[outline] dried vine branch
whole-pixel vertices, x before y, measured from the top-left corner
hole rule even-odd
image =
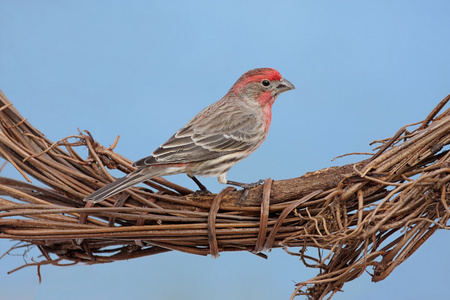
[[[444,147],[450,143],[450,109],[442,111],[450,96],[441,101],[424,121],[404,126],[391,138],[379,141],[378,151],[369,159],[356,164],[330,168],[306,174],[298,178],[277,181],[267,180],[264,185],[252,189],[241,207],[238,203],[241,192],[227,188],[217,195],[200,196],[193,199],[192,191],[161,178],[155,178],[145,183],[146,187],[135,187],[96,205],[81,201],[85,196],[114,179],[109,173],[108,169],[117,169],[125,173],[132,172],[131,161],[96,142],[88,132],[77,134],[53,143],[31,125],[0,92],[0,155],[17,169],[27,182],[0,177],[0,194],[9,197],[0,199],[0,238],[13,239],[38,248],[43,255],[43,260],[25,266],[59,265],[83,262],[89,264],[109,262],[146,256],[174,250],[193,254],[218,256],[222,251],[249,251],[264,257],[263,251],[282,246],[288,253],[299,256],[306,266],[319,269],[320,273],[314,278],[298,284],[292,296],[305,295],[311,299],[322,299],[339,291],[345,283],[358,277],[365,271],[371,272],[373,282],[383,280],[400,264],[410,256],[439,228],[448,229],[449,211],[450,152]],[[88,147],[90,156],[84,160],[77,152],[78,147]],[[320,250],[317,257],[305,254],[310,247]],[[39,187],[31,183],[31,176],[43,183],[46,187]],[[301,247],[298,253],[290,252],[289,247]]]

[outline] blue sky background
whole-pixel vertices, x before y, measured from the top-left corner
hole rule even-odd
[[[450,93],[450,1],[256,1],[171,1],[0,1],[0,88],[29,122],[55,141],[87,128],[100,143],[108,146],[120,135],[117,152],[134,160],[148,155],[203,108],[222,97],[243,72],[258,67],[274,67],[296,86],[296,90],[281,95],[274,106],[271,133],[260,149],[229,172],[229,179],[248,182],[270,177],[276,180],[301,176],[306,172],[359,160],[364,157],[352,157],[330,162],[336,156],[351,152],[367,152],[371,141],[392,136],[401,126],[423,119],[440,100]],[[29,268],[7,275],[8,271],[24,263],[21,256],[9,256],[0,260],[0,299],[122,299],[288,299],[294,289],[294,283],[309,279],[317,273],[281,250],[274,250],[266,261],[249,253],[222,253],[217,260],[180,253],[170,253],[123,262],[94,266],[42,267],[43,282],[39,285],[35,269]],[[384,281],[373,284],[367,274],[344,286],[345,293],[340,293],[332,299],[440,299],[448,293],[448,279],[450,235],[444,231],[439,231]],[[196,188],[183,174],[167,178],[180,184]],[[212,178],[202,181],[216,193],[223,187]],[[12,166],[8,165],[1,175],[20,179]],[[6,251],[14,243],[0,239],[0,252]],[[32,250],[28,258],[38,253]]]

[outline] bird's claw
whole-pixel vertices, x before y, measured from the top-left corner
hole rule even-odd
[[[249,189],[248,188],[244,188],[243,191],[243,192],[239,200],[239,206],[242,206],[242,202],[244,201],[247,196],[249,192]]]
[[[240,207],[243,201],[244,201],[248,194],[250,189],[259,185],[263,184],[266,181],[262,179],[257,182],[246,184],[241,184],[243,185],[239,186],[243,188],[243,192],[239,200],[239,205]]]
[[[202,190],[198,190],[193,193],[193,199],[194,201],[197,196],[203,196],[213,194],[207,189],[200,189]]]
[[[257,186],[263,184],[264,184],[265,180],[264,179],[260,179],[258,182],[254,183],[256,187]]]

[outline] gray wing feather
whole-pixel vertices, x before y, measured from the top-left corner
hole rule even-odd
[[[245,151],[255,147],[265,138],[265,134],[262,134],[261,126],[265,126],[256,115],[247,113],[236,115],[235,112],[220,115],[220,120],[216,120],[217,115],[212,114],[208,114],[208,110],[212,107],[208,107],[177,132],[171,138],[158,148],[149,156],[135,162],[133,165],[137,167],[143,167],[151,165],[171,163],[181,163],[198,162],[213,159],[227,154],[231,152],[236,152]]]

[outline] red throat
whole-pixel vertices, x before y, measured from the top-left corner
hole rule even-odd
[[[269,108],[271,108],[275,100],[276,99],[272,96],[272,92],[271,91],[267,91],[267,92],[262,93],[258,99],[259,104],[263,107],[269,106]]]
[[[271,122],[272,110],[272,106],[276,98],[272,96],[271,92],[266,92],[262,94],[258,100],[263,110],[265,127],[266,133],[267,131],[268,133]]]

